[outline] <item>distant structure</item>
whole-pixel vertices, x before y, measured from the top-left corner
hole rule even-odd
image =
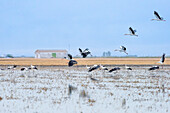
[[[68,54],[67,50],[36,50],[35,53],[35,58],[66,58]]]

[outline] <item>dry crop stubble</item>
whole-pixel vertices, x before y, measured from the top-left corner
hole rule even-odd
[[[92,65],[96,64],[111,65],[125,65],[123,64],[132,65],[161,65],[157,63],[160,59],[161,58],[75,58],[75,60],[79,63],[76,65]],[[43,59],[27,58],[13,58],[9,59],[5,58],[1,58],[0,61],[0,65],[32,65],[50,65],[48,66],[53,65],[64,65],[66,66],[68,64],[69,60],[65,59],[52,59],[54,58],[48,59]],[[166,58],[164,65],[170,65],[170,58]]]

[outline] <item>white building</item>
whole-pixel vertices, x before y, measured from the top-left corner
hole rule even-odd
[[[68,53],[67,50],[36,50],[35,53],[35,58],[66,58]]]

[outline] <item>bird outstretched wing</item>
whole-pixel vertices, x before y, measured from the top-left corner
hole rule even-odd
[[[131,34],[135,34],[134,30],[130,27],[129,26],[129,30]]]
[[[161,20],[161,18],[157,12],[155,11],[154,10],[154,14],[156,17],[157,18]]]
[[[82,50],[79,48],[80,53],[82,53]]]
[[[165,59],[165,53],[164,53],[161,58],[160,62],[164,63]]]
[[[72,55],[70,54],[68,54],[68,56],[71,60],[72,59]]]

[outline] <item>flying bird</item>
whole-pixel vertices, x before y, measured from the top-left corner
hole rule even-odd
[[[160,16],[155,10],[154,12],[155,17],[156,15],[156,19],[151,19],[153,22],[153,20],[162,21],[167,21],[162,18],[164,17],[160,17]]]
[[[90,72],[99,68],[100,68],[100,65],[95,65],[91,67],[90,67],[88,71],[89,72]]]
[[[126,51],[126,47],[122,46],[120,46],[120,49],[116,49],[113,51],[117,51],[126,53],[128,56],[128,53]]]
[[[148,69],[150,72],[150,70],[154,70],[159,69],[159,66],[154,66]]]
[[[83,52],[82,49],[79,48],[80,53],[83,58],[85,58],[90,54],[92,57],[91,53],[87,47]]]
[[[121,69],[118,67],[116,67],[108,71],[111,72],[116,71]]]
[[[74,65],[75,64],[77,64],[77,61],[73,59],[72,60],[72,55],[70,54],[68,54],[68,56],[70,60],[68,63],[69,68],[70,67]]]
[[[163,64],[165,60],[165,54],[164,52],[159,62],[157,63]],[[162,68],[163,70],[163,66],[162,64]]]
[[[159,62],[157,63],[163,64],[165,60],[165,54],[164,52]]]
[[[129,29],[130,34],[124,34],[124,35],[137,36],[137,37],[139,36],[135,34],[136,30],[133,30],[130,26]]]

